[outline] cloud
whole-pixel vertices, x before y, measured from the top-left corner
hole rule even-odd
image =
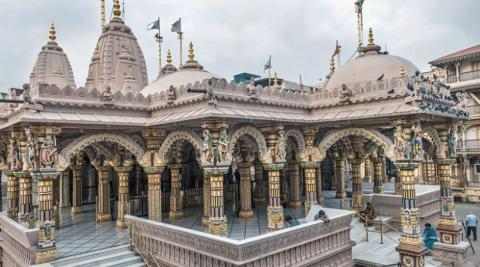
[[[273,70],[277,71],[280,77],[296,81],[300,73],[306,83],[314,84],[327,73],[329,59],[337,39],[343,47],[342,61],[349,59],[356,48],[356,23],[353,1],[341,0],[185,0],[181,1],[169,0],[126,0],[126,22],[135,33],[146,58],[150,81],[155,77],[158,71],[157,50],[153,31],[146,31],[146,25],[157,17],[161,17],[162,35],[166,38],[162,49],[172,48],[174,60],[178,65],[178,41],[175,34],[170,32],[170,26],[178,17],[182,18],[185,42],[193,41],[197,60],[208,70],[230,80],[235,73],[246,72],[262,74],[263,65],[271,53]],[[57,29],[57,40],[68,55],[74,71],[77,86],[84,86],[90,60],[100,33],[100,1],[62,0],[25,0],[19,1],[1,0],[0,20],[4,26],[0,29],[2,38],[0,58],[0,90],[4,91],[11,87],[17,87],[26,82],[41,46],[47,42],[49,23],[55,22]],[[387,44],[389,52],[407,58],[421,69],[428,69],[428,61],[438,57],[479,43],[477,10],[480,10],[480,1],[472,0],[453,1],[443,0],[367,0],[364,5],[365,33],[369,26],[373,27],[376,43],[383,46]],[[106,0],[108,12],[112,1]]]

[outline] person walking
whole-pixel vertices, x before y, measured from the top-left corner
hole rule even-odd
[[[468,239],[473,231],[473,235],[474,241],[477,241],[477,230],[478,220],[476,216],[471,212],[469,212],[466,217],[467,231],[467,238],[468,236]]]

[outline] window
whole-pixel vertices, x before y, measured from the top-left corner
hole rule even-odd
[[[480,164],[475,164],[475,174],[480,174]]]

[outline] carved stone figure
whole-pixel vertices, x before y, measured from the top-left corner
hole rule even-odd
[[[27,153],[26,162],[27,164],[26,169],[28,169],[35,168],[36,158],[36,143],[32,133],[31,132],[30,128],[26,127],[28,128],[25,128],[25,132],[27,139]]]
[[[456,134],[454,129],[453,127],[448,130],[448,156],[451,158],[455,158],[456,156]]]
[[[462,111],[466,111],[466,108],[469,102],[468,96],[467,93],[463,92],[457,92],[455,95],[458,100],[457,108]]]
[[[408,145],[406,140],[405,140],[403,132],[403,128],[400,124],[395,127],[394,134],[394,145],[396,150],[397,156],[399,159],[408,158],[407,155],[407,149]]]
[[[282,130],[278,132],[278,138],[277,143],[275,147],[275,160],[278,162],[282,162],[286,160],[286,139],[285,132]]]
[[[342,84],[342,89],[340,93],[340,101],[343,102],[349,102],[351,97],[353,96],[353,94],[351,90],[344,84]]]
[[[112,102],[113,100],[110,86],[107,86],[105,90],[102,94],[102,101],[105,102]]]
[[[11,168],[13,170],[20,170],[22,166],[22,162],[21,160],[19,148],[18,143],[15,137],[12,137],[11,141],[11,148],[9,158],[10,158]]]
[[[172,103],[177,99],[176,94],[176,89],[175,87],[171,85],[168,90],[167,101],[167,103],[171,104]]]
[[[34,102],[32,98],[31,99],[31,94],[30,85],[28,84],[24,84],[23,87],[23,99],[25,103],[26,104],[30,105],[34,105]]]
[[[420,124],[418,124],[412,126],[412,140],[413,148],[412,155],[414,159],[421,160],[423,159],[423,155],[424,153],[422,137],[423,134],[422,129]]]
[[[202,153],[202,162],[209,163],[213,163],[212,157],[213,153],[213,142],[211,134],[209,130],[208,129],[204,129],[203,134],[204,140],[203,138]]]
[[[7,164],[7,157],[8,155],[7,148],[3,140],[0,140],[0,166],[3,166]]]
[[[217,147],[216,148],[216,155],[215,161],[218,162],[224,162],[226,158],[226,156],[228,152],[228,148],[229,140],[226,129],[223,129],[220,134],[220,135]]]
[[[57,158],[57,150],[55,137],[50,136],[48,134],[40,149],[40,162],[42,167],[46,168],[50,168],[54,165]]]
[[[253,76],[250,80],[250,82],[247,87],[247,92],[248,96],[257,96],[257,92]]]

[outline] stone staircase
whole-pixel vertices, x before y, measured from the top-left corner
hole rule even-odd
[[[127,245],[119,246],[107,249],[95,251],[61,259],[57,261],[53,262],[48,265],[41,265],[37,267],[45,267],[49,266],[54,267],[88,267],[92,266],[107,267],[145,267],[147,266],[140,256],[139,256],[134,252],[129,250]]]

